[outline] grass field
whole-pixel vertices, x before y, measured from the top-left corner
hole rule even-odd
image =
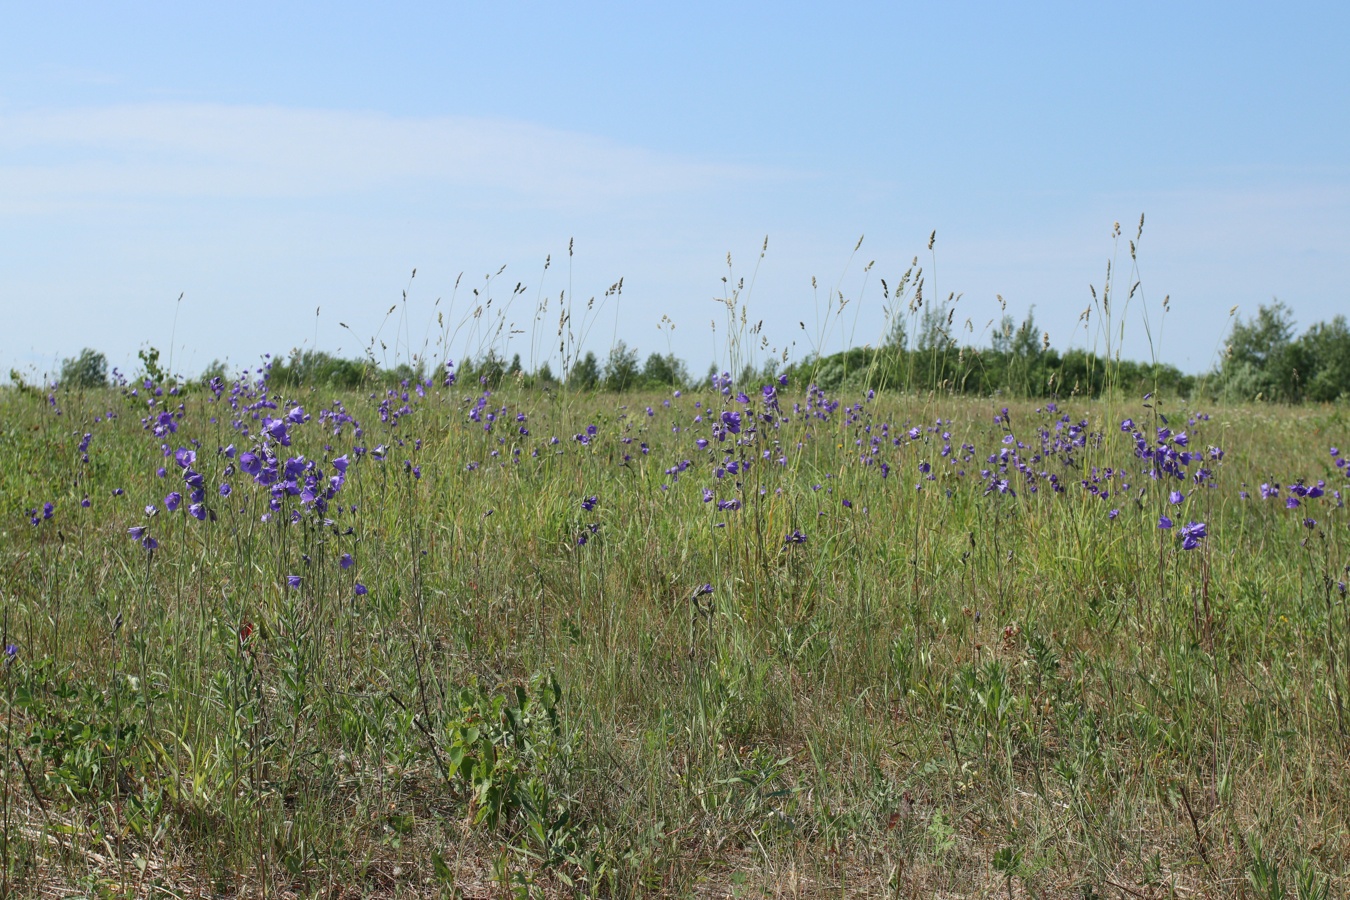
[[[1344,406],[1200,408],[1137,398],[1040,404],[896,395],[826,395],[803,384],[739,385],[660,395],[575,395],[435,383],[353,394],[303,388],[272,396],[261,379],[207,390],[0,391],[0,595],[3,599],[3,888],[13,896],[753,896],[1330,897],[1350,887],[1350,623],[1346,494],[1350,437]]]

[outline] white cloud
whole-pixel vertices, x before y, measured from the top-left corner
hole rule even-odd
[[[605,138],[498,119],[454,117],[406,118],[375,113],[203,104],[149,104],[0,115],[0,212],[40,213],[74,205],[122,200],[209,198],[315,198],[422,185],[431,190],[499,191],[535,204],[591,206],[673,192],[699,191],[734,183],[780,177],[784,174],[678,157],[624,145]]]

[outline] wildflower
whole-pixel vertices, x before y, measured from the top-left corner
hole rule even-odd
[[[1181,503],[1184,501],[1185,497],[1182,492],[1173,490],[1169,495],[1169,503],[1176,505]]]
[[[1119,514],[1119,508],[1114,508],[1109,511],[1108,516],[1108,520],[1113,520],[1117,518]]]
[[[301,576],[297,575],[287,575],[287,581],[288,587],[292,589],[296,589],[300,588],[302,580]]]
[[[353,564],[353,559],[350,553],[343,553],[340,558],[339,562],[341,569],[349,569]]]
[[[697,588],[693,596],[693,600],[700,597],[713,594],[714,590],[713,586],[709,583],[705,583]]]
[[[992,479],[986,487],[984,494],[987,495],[996,490],[999,494],[1016,496],[1016,492],[1011,487],[1009,480],[1005,479]],[[921,488],[916,483],[916,489]]]
[[[591,496],[583,499],[581,503],[582,509],[586,511],[592,511],[598,503],[598,496]]]
[[[794,529],[784,540],[784,544],[803,544],[807,541],[807,537],[803,532],[798,529]]]
[[[265,433],[274,439],[283,446],[290,446],[291,441],[288,434],[286,421],[281,419],[271,419],[270,417],[263,420],[263,429]]]
[[[1207,536],[1207,528],[1205,523],[1192,521],[1183,526],[1180,532],[1183,542],[1182,546],[1184,550],[1195,550],[1199,545],[1199,541]]]
[[[190,515],[199,521],[204,521],[206,517],[206,511],[204,505],[199,502],[194,502],[189,507],[188,511]]]
[[[1158,528],[1163,529],[1169,529],[1173,527],[1173,521],[1165,515],[1159,517]]]
[[[358,582],[354,586],[354,592],[356,596],[365,596],[368,592],[367,588],[362,583]]]
[[[133,526],[128,529],[128,535],[131,540],[138,541],[146,534],[147,530],[146,526]]]

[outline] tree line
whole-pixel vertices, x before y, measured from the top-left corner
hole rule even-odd
[[[1082,349],[1056,350],[1037,326],[1031,312],[1021,323],[1006,315],[984,348],[958,344],[943,325],[941,315],[924,315],[917,337],[911,341],[903,319],[894,321],[880,346],[856,347],[829,355],[812,355],[781,368],[771,360],[760,366],[743,365],[736,381],[745,388],[782,374],[832,390],[852,388],[1045,398],[1060,396],[1099,396],[1108,391],[1164,393],[1235,401],[1324,402],[1350,398],[1350,327],[1340,314],[1297,335],[1292,311],[1279,300],[1260,306],[1254,317],[1235,319],[1220,364],[1199,376],[1182,372],[1173,365],[1111,358]],[[453,376],[455,381],[497,387],[507,380],[528,387],[566,387],[573,390],[618,392],[693,387],[708,381],[692,377],[687,364],[672,353],[650,353],[643,361],[637,349],[619,340],[602,360],[592,350],[580,355],[556,376],[548,361],[528,372],[517,353],[508,361],[493,349],[432,373],[425,359],[382,367],[372,359],[347,359],[314,349],[294,350],[267,363],[265,372],[276,385],[350,388]],[[88,347],[61,364],[60,383],[81,388],[106,386],[110,379],[106,356]],[[173,379],[160,363],[158,350],[152,347],[140,350],[141,374],[158,383]],[[216,361],[198,378],[201,383],[227,376],[226,365]],[[20,385],[21,375],[11,371],[11,380]],[[715,363],[708,375],[719,374]]]
[[[1277,300],[1259,307],[1254,317],[1235,319],[1218,364],[1207,372],[1187,375],[1171,364],[1111,358],[1082,349],[1056,350],[1037,326],[1031,313],[1020,323],[1005,315],[987,347],[962,346],[952,339],[939,314],[923,316],[918,340],[909,340],[903,320],[896,320],[880,348],[855,348],[820,359],[808,359],[790,369],[807,374],[827,389],[850,383],[922,391],[940,390],[977,395],[999,394],[1032,398],[1078,395],[1096,397],[1109,390],[1140,394],[1150,392],[1227,401],[1324,402],[1350,399],[1350,330],[1344,315],[1316,323],[1298,335],[1291,309]]]

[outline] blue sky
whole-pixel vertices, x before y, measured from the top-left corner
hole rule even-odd
[[[454,336],[450,356],[496,348],[557,366],[557,296],[570,288],[578,337],[586,299],[597,297],[585,344],[603,355],[616,335],[645,353],[673,349],[698,373],[726,354],[722,276],[755,278],[746,306],[773,349],[791,356],[880,340],[883,292],[918,255],[930,298],[960,292],[955,323],[971,322],[964,340],[984,344],[1001,295],[1019,320],[1031,308],[1056,347],[1102,345],[1078,320],[1114,252],[1124,298],[1130,256],[1110,235],[1116,220],[1129,238],[1147,213],[1138,262],[1142,288],[1126,312],[1125,353],[1200,371],[1213,365],[1234,304],[1248,315],[1278,295],[1305,326],[1346,310],[1350,256],[1350,63],[1339,45],[1350,26],[1345,4],[1148,4],[857,4],[842,12],[817,4],[592,4],[569,10],[546,4],[3,4],[0,14],[0,366],[42,373],[89,345],[126,369],[146,342],[174,354],[174,367],[191,376],[217,357],[239,365],[301,345],[356,356],[371,344],[390,363],[415,351],[436,355],[437,313]],[[549,297],[549,319],[533,337],[536,304]],[[830,310],[835,290],[849,300],[842,319]],[[622,297],[603,297],[622,276]],[[1141,323],[1151,315],[1154,351]]]

